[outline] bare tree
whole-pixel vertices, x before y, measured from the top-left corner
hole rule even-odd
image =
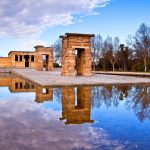
[[[103,67],[104,69],[107,65],[107,68],[109,68],[108,66],[112,67],[110,66],[112,66],[113,72],[115,69],[115,65],[117,61],[117,56],[119,49],[119,38],[117,37],[114,38],[114,40],[110,37],[108,36],[105,40],[103,46],[102,52],[103,60]]]
[[[103,70],[107,70],[109,63],[110,65],[110,61],[112,54],[113,46],[112,42],[112,38],[108,36],[103,43],[102,54],[103,61],[101,62],[103,67]]]
[[[115,37],[113,43],[113,51],[111,61],[112,67],[113,65],[113,71],[115,71],[115,65],[117,61],[118,57],[117,58],[119,49],[120,41],[118,37]]]
[[[94,37],[93,37],[91,42],[92,46],[92,58],[93,70],[95,70],[97,63],[98,65],[99,58],[100,58],[103,45],[103,39],[99,33],[98,35],[97,35]]]
[[[57,41],[52,45],[54,53],[54,63],[56,63],[61,64],[61,60],[62,46],[61,39],[57,39],[59,40],[55,40]]]
[[[129,59],[130,51],[129,53],[129,49],[126,45],[126,48],[124,44],[120,44],[120,55],[119,56],[121,60],[123,66],[123,70],[126,71],[127,69],[127,67]]]
[[[144,70],[146,73],[148,64],[148,59],[150,51],[150,27],[149,27],[144,23],[142,23],[139,28],[136,32],[134,36],[132,37],[130,41],[131,41],[130,44],[136,52],[138,55],[138,53],[143,55],[139,56],[143,58],[142,59],[144,64]]]

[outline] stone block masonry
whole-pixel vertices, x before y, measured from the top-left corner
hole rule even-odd
[[[43,69],[44,67],[46,71],[49,71],[53,69],[53,52],[52,48],[48,47],[39,46],[35,46],[36,54],[36,70],[39,71],[43,71]]]
[[[11,68],[12,66],[12,62],[10,57],[0,57],[0,68]]]
[[[62,37],[62,73],[60,73],[64,76],[73,76],[78,75],[87,76],[91,76],[92,74],[92,64],[91,47],[91,37],[92,37],[96,36],[93,34],[89,34],[71,33],[67,33],[63,36],[60,36],[61,39]]]

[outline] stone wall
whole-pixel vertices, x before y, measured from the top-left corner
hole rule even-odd
[[[11,68],[12,66],[12,62],[10,57],[0,57],[0,68]]]
[[[35,52],[23,52],[19,51],[21,52],[17,51],[16,52],[14,51],[13,51],[9,53],[9,57],[11,58],[12,63],[12,67],[15,68],[25,68],[25,60],[26,62],[25,57],[26,55],[29,56],[29,62],[28,60],[29,64],[29,68],[35,68],[35,62],[36,62],[35,58],[36,60],[35,56]],[[15,61],[15,56],[19,57],[18,58],[18,61]],[[31,61],[31,57],[33,56],[34,57],[34,61]],[[19,58],[22,57],[22,59]]]
[[[67,76],[73,76],[77,75],[90,76],[92,75],[92,65],[91,48],[91,37],[95,36],[92,34],[80,34],[70,33],[66,33],[65,36],[60,36],[62,39],[62,75]]]

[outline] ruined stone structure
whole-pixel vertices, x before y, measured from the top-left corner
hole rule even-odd
[[[66,120],[65,124],[76,124],[89,123],[93,123],[93,120],[90,119],[91,109],[91,87],[76,87],[78,88],[70,87],[63,87],[62,90],[62,118],[59,119],[62,120]]]
[[[92,75],[92,67],[91,46],[91,37],[92,37],[96,36],[93,34],[89,34],[71,33],[67,33],[63,36],[59,37],[62,38],[62,69],[61,74],[64,76],[73,76],[77,75],[90,76]],[[37,70],[38,71],[49,71],[53,69],[53,52],[52,48],[39,45],[35,46],[35,50],[34,52],[20,51],[13,51],[9,52],[8,57],[1,57],[0,60],[0,68],[32,68]]]
[[[67,76],[73,76],[77,75],[90,76],[92,75],[92,66],[91,49],[91,37],[93,37],[96,35],[92,34],[85,34],[71,33],[67,33],[63,36],[60,36],[61,39],[62,37],[62,75]]]
[[[46,47],[40,46],[35,46],[36,52],[36,70],[38,71],[42,71],[43,69],[43,64],[46,71],[49,71],[53,69],[53,52],[52,48],[48,47],[44,48]],[[43,63],[44,61],[44,65]]]
[[[53,52],[52,48],[48,47],[40,46],[35,46],[35,52],[19,51],[10,51],[8,55],[8,57],[1,57],[0,60],[0,68],[6,67],[4,68],[33,68],[37,70],[38,71],[44,71],[42,70],[48,71],[53,69]]]

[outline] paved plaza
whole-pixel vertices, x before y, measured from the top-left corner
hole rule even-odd
[[[12,72],[17,75],[26,79],[42,86],[62,86],[81,85],[91,85],[110,84],[146,84],[144,83],[148,84],[150,83],[150,79],[149,78],[135,77],[126,76],[112,75],[98,74],[94,74],[90,77],[79,76],[71,77],[61,76],[61,72],[59,69],[55,69],[52,71],[37,71],[34,69],[13,69]]]

